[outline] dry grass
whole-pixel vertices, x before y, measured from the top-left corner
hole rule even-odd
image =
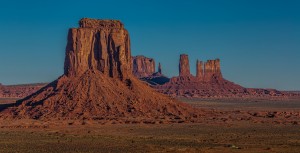
[[[198,124],[175,124],[171,125],[115,125],[93,126],[73,126],[61,128],[37,129],[4,129],[0,130],[0,152],[41,152],[39,153],[48,152],[254,152],[297,152],[300,148],[300,131],[298,126],[271,126],[258,124],[256,125],[248,125],[244,124],[236,125],[225,125],[221,126]]]

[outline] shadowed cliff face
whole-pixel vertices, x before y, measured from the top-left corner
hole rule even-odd
[[[88,70],[99,71],[104,74],[110,77],[122,79],[127,78],[131,71],[131,64],[130,41],[129,36],[127,31],[123,25],[120,21],[112,20],[104,20],[82,19],[79,23],[81,28],[73,28],[69,30],[68,37],[68,41],[66,49],[66,54],[65,63],[64,74],[70,77],[73,76],[79,76]]]

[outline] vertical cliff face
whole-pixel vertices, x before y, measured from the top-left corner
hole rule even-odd
[[[188,55],[184,54],[182,54],[180,55],[179,68],[179,76],[188,76],[192,75],[190,73],[190,69]]]
[[[81,75],[88,70],[98,71],[110,77],[122,79],[127,78],[131,71],[131,62],[130,43],[130,39],[127,31],[123,25],[120,21],[112,20],[102,20],[86,19],[86,18],[79,21],[80,28],[73,28],[69,30],[68,37],[68,41],[66,49],[66,54],[65,63],[64,74],[70,77],[80,76]]]
[[[151,76],[154,72],[155,74],[155,63],[154,59],[145,57],[146,56],[134,56],[132,59],[133,70],[133,74],[137,77],[139,78]]]
[[[196,66],[196,76],[198,80],[203,80],[204,78],[204,77],[203,62],[198,60],[197,59]]]
[[[204,81],[210,81],[214,79],[217,79],[222,78],[221,70],[220,65],[220,60],[218,59],[214,60],[208,60],[204,65]]]

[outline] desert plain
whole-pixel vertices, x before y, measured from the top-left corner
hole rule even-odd
[[[253,115],[253,113],[268,112],[300,112],[300,101],[296,99],[292,100],[264,100],[212,99],[180,98],[179,100],[201,109],[207,112],[222,112],[226,115],[222,117],[207,116],[197,123],[174,123],[170,124],[148,123],[142,123],[136,124],[132,123],[124,124],[116,121],[96,123],[90,120],[82,121],[68,121],[64,120],[55,122],[51,122],[36,120],[18,120],[12,121],[6,120],[2,120],[0,126],[0,152],[6,153],[13,152],[108,152],[208,152],[250,152],[254,153],[277,152],[299,152],[300,148],[300,138],[299,117],[288,122],[289,115],[286,115],[287,119],[278,117]],[[2,98],[0,105],[14,103],[15,98],[6,99]],[[243,115],[237,112],[247,112],[252,114],[250,119],[241,119]]]

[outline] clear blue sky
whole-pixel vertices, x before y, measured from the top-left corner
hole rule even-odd
[[[0,46],[0,82],[4,84],[11,84],[45,82],[53,81],[63,73],[63,67],[67,33],[68,28],[77,26],[78,20],[83,17],[106,19],[118,19],[122,21],[130,33],[132,45],[132,55],[140,54],[154,58],[158,62],[162,62],[163,72],[169,76],[178,75],[178,62],[180,53],[189,54],[192,73],[195,73],[195,63],[197,58],[203,60],[220,58],[224,77],[232,81],[247,87],[275,88],[283,90],[300,90],[300,0],[188,0],[142,0],[120,1],[96,0],[92,1],[86,0],[25,0],[1,1],[0,10],[1,23]]]

